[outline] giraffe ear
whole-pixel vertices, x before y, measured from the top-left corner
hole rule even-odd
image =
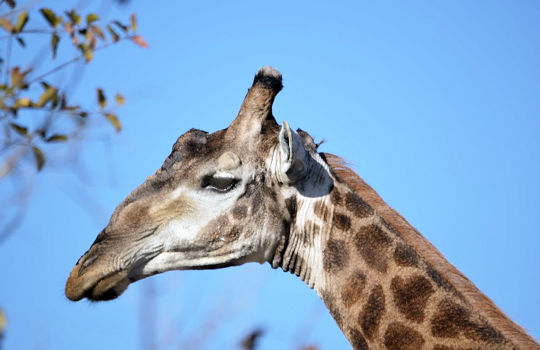
[[[291,129],[286,121],[284,121],[279,134],[279,139],[281,159],[280,170],[280,180],[283,182],[292,184],[301,179],[307,174],[307,165],[308,155],[306,150],[298,133]]]

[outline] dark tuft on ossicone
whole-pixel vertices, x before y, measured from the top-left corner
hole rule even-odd
[[[273,90],[276,94],[283,88],[282,81],[282,76],[280,72],[276,69],[269,66],[264,67],[260,68],[254,78],[253,85],[259,84],[266,88]]]

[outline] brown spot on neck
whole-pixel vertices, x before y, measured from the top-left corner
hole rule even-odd
[[[487,344],[503,344],[505,341],[501,334],[492,327],[486,323],[477,323],[472,321],[470,312],[464,307],[450,300],[444,300],[439,303],[437,311],[431,321],[431,329],[433,336],[441,338],[454,338],[462,334],[467,338]]]
[[[361,198],[356,193],[352,192],[348,192],[346,195],[345,204],[346,208],[351,212],[358,218],[364,218],[370,216],[374,214],[374,210]]]
[[[327,243],[323,253],[323,267],[325,271],[329,272],[334,271],[338,269],[342,269],[348,262],[349,256],[348,251],[343,241],[335,239],[329,239]]]
[[[351,222],[348,216],[340,213],[335,213],[332,222],[333,226],[342,231],[346,231],[350,230],[351,226]]]
[[[394,260],[398,266],[411,266],[413,267],[418,266],[418,254],[409,246],[405,244],[398,244],[394,252]]]
[[[385,298],[383,290],[381,285],[376,285],[372,290],[365,305],[364,306],[362,312],[359,316],[359,323],[363,331],[365,336],[369,339],[373,339],[376,334],[379,327],[381,319],[385,311]]]
[[[359,270],[357,270],[349,277],[342,291],[341,296],[342,301],[345,307],[349,307],[356,303],[362,296],[366,283],[366,275]]]
[[[348,338],[354,350],[367,350],[370,348],[369,347],[365,339],[362,335],[357,329],[349,328],[348,333]]]
[[[392,322],[388,327],[385,333],[384,340],[384,344],[388,350],[416,350],[421,349],[425,341],[421,334],[415,330],[402,324],[396,322]]]
[[[429,280],[419,274],[405,279],[397,276],[392,279],[391,286],[394,302],[401,313],[408,319],[419,323],[424,320],[424,312],[427,302],[431,295],[435,292]]]
[[[391,240],[379,226],[372,224],[361,227],[359,230],[354,236],[354,242],[358,250],[363,258],[369,266],[380,272],[386,272],[387,266],[388,255],[387,251],[391,244]]]

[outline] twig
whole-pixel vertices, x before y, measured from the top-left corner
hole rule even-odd
[[[71,64],[76,62],[84,58],[84,55],[79,55],[46,72],[37,77],[32,79],[26,83],[31,84],[42,79],[47,76],[56,72]],[[113,42],[107,43],[101,46],[94,49],[93,52],[96,52],[117,43],[122,40],[129,39],[131,39],[131,36],[126,36],[128,37],[123,38],[116,42]]]

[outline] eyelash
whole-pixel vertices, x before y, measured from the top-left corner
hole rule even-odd
[[[222,177],[216,177],[209,175],[203,178],[201,186],[202,188],[212,190],[217,192],[224,193],[229,191],[236,187],[238,180],[234,178]]]

